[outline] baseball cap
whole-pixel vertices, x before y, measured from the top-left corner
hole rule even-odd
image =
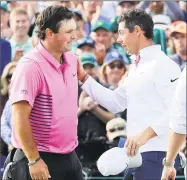
[[[134,5],[138,2],[134,1],[130,1],[120,0],[119,2],[118,0],[118,5],[120,5],[124,2],[127,2],[132,4],[133,5]]]
[[[90,53],[84,53],[80,55],[80,60],[82,64],[83,65],[87,64],[91,64],[95,66],[97,65],[96,60],[96,58],[94,54]]]
[[[95,32],[96,31],[101,28],[107,30],[105,31],[110,31],[110,25],[107,21],[101,20],[97,20],[93,25],[91,30]]]
[[[123,57],[118,51],[114,50],[110,51],[106,54],[104,61],[104,63],[109,64],[113,62],[114,61],[118,60],[122,62],[123,63],[125,63]]]
[[[1,1],[1,9],[5,10],[3,11],[8,11],[8,6],[6,1]]]
[[[73,8],[71,8],[72,12],[79,17],[79,19],[83,20],[81,19],[83,19],[81,11],[77,9]]]
[[[107,123],[106,127],[108,140],[111,142],[116,138],[119,137],[126,137],[126,123],[124,119],[120,118],[115,118],[111,120]]]
[[[155,14],[152,18],[154,23],[154,29],[159,29],[166,30],[169,26],[171,24],[171,20],[169,16],[160,14],[156,15]]]
[[[84,37],[80,39],[77,41],[77,48],[80,48],[85,45],[88,45],[94,48],[95,48],[95,41],[89,37]]]
[[[116,32],[118,31],[118,20],[119,16],[117,16],[113,17],[110,21],[111,25],[110,27],[110,30],[115,33]]]
[[[180,33],[185,34],[187,33],[187,26],[186,22],[182,21],[178,21],[176,24],[175,22],[171,24],[170,29],[170,34],[171,32],[170,36],[173,36],[175,32],[176,33]]]
[[[97,165],[98,169],[103,176],[116,175],[117,175],[124,171],[125,169],[130,168],[136,168],[141,166],[142,164],[142,157],[139,151],[137,152],[135,156],[131,157],[127,155],[127,149],[123,144],[120,148],[119,146],[117,147],[111,148],[111,149],[103,153],[100,157],[97,162]],[[122,139],[119,140],[121,141]],[[123,143],[125,142],[124,140]],[[120,142],[118,143],[121,144]]]

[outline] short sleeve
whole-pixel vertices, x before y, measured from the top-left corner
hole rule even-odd
[[[41,80],[40,69],[38,64],[33,61],[29,60],[21,60],[21,62],[19,62],[13,75],[10,86],[10,99],[12,104],[17,103],[15,102],[24,101],[22,100],[28,101],[31,106],[33,107],[34,102],[35,98],[38,94],[40,90]]]

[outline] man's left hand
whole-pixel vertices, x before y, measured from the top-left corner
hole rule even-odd
[[[126,147],[128,151],[127,152],[129,156],[135,156],[137,152],[138,151],[140,146],[144,145],[147,141],[145,138],[140,135],[138,136],[134,136],[128,137],[126,143],[125,142],[125,147]]]
[[[169,179],[174,180],[175,180],[176,176],[176,169],[173,167],[168,167],[164,166],[164,168],[162,174],[161,180],[171,180]]]

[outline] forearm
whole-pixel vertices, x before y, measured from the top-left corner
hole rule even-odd
[[[15,116],[15,132],[16,134],[21,147],[24,152],[26,156],[29,160],[35,160],[39,155],[36,145],[33,138],[31,126],[28,119],[24,119],[20,117],[20,119],[17,119]]]
[[[185,141],[186,135],[184,134],[178,134],[172,131],[170,131],[169,142],[168,149],[166,157],[166,160],[169,162],[173,162],[175,159],[178,153],[183,145]]]
[[[148,127],[148,128],[144,130],[141,134],[142,138],[146,139],[145,140],[146,143],[149,139],[150,139],[157,136],[157,135],[154,130],[150,127]]]
[[[125,108],[126,110],[127,104],[125,94],[123,91],[124,90],[119,89],[116,93],[116,91],[117,90],[113,91],[104,87],[95,81],[93,78],[89,77],[82,86],[82,90],[83,88],[89,96],[95,101],[97,102],[102,106],[110,111],[110,112],[115,113],[122,112]]]
[[[93,112],[95,116],[99,118],[102,122],[106,123],[110,120],[116,117],[115,116],[115,115],[111,113],[104,110],[98,106],[95,108],[94,108],[92,112]]]

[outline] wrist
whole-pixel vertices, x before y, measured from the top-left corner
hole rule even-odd
[[[86,73],[84,73],[84,74],[81,78],[80,80],[83,85],[88,78],[90,76]]]
[[[175,161],[170,161],[165,158],[164,158],[162,163],[164,167],[174,167]]]
[[[36,159],[31,161],[29,160],[28,166],[32,166],[37,163],[37,162],[41,160],[41,157],[40,157],[36,158]]]
[[[31,162],[35,160],[40,157],[39,153],[37,151],[36,153],[30,154],[29,155],[25,153],[26,156],[29,162]]]

